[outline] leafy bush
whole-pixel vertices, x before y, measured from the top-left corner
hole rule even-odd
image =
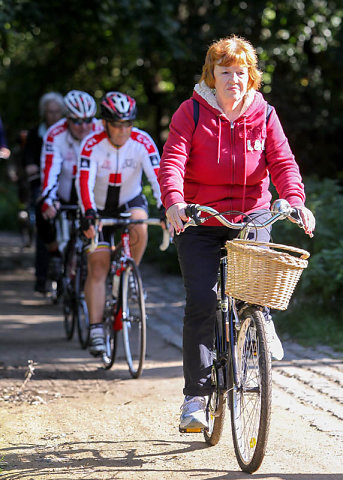
[[[313,238],[311,239],[289,222],[280,222],[275,228],[274,238],[277,242],[294,245],[307,249],[311,254],[308,267],[303,273],[300,285],[297,289],[297,296],[301,295],[308,300],[314,299],[316,304],[326,305],[330,310],[338,308],[339,318],[343,321],[342,312],[337,301],[343,297],[343,254],[342,225],[343,197],[342,190],[337,181],[330,179],[320,180],[313,178],[306,181],[307,199],[306,205],[313,211],[316,218],[316,230]]]
[[[342,330],[343,318],[343,313],[340,302],[343,297],[343,244],[342,235],[343,229],[341,223],[343,207],[343,200],[342,189],[337,181],[330,179],[322,179],[312,178],[305,181],[307,196],[306,205],[314,212],[316,219],[316,230],[313,238],[311,239],[289,222],[279,222],[274,229],[274,241],[295,246],[308,250],[311,254],[308,267],[303,273],[290,304],[289,309],[285,312],[279,312],[275,315],[276,321],[281,332],[286,332],[294,338],[306,344],[316,343],[320,342],[329,344],[338,349],[343,351],[343,334]]]

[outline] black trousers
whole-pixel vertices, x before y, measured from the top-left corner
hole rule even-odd
[[[223,226],[213,227],[200,226],[198,227],[189,227],[182,233],[174,238],[186,293],[186,302],[183,329],[183,365],[185,385],[183,391],[184,395],[209,395],[212,390],[211,382],[212,352],[213,338],[217,299],[216,290],[217,276],[220,260],[221,247],[225,245],[226,240],[231,240],[237,237],[237,230],[229,229]],[[270,241],[270,228],[259,230],[251,230],[248,238],[266,242]],[[258,222],[264,222],[271,214],[267,211],[258,211],[248,217],[258,217]]]

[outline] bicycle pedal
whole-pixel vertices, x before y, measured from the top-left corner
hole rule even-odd
[[[179,432],[182,433],[200,433],[205,432],[203,431],[208,429],[204,428],[183,428],[179,427]]]

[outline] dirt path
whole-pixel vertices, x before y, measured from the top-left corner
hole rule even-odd
[[[154,480],[243,479],[251,477],[239,471],[234,455],[228,421],[222,439],[216,447],[206,447],[201,435],[179,434],[178,429],[179,407],[182,401],[181,324],[183,301],[181,281],[176,277],[162,276],[150,266],[143,266],[143,278],[148,295],[147,303],[149,315],[147,359],[143,375],[139,380],[130,379],[122,352],[112,370],[105,371],[100,363],[79,347],[77,340],[65,341],[60,306],[51,305],[49,301],[33,294],[32,251],[21,253],[18,239],[0,234],[0,367],[1,372],[0,413],[0,442],[3,467],[2,478],[24,480],[90,480],[135,479]],[[324,347],[309,351],[287,341],[285,360],[274,364],[273,412],[268,450],[263,465],[253,477],[271,480],[343,480],[343,425],[343,364],[341,356]],[[24,384],[29,360],[34,361],[34,375]]]

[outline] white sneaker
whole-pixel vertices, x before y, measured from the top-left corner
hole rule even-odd
[[[100,356],[104,353],[106,353],[106,348],[104,334],[104,329],[102,325],[100,326],[95,327],[97,328],[90,329],[89,348],[89,352],[94,356]]]
[[[270,315],[269,315],[267,320],[264,321],[266,335],[268,344],[272,359],[278,360],[282,360],[284,356],[284,351],[281,342],[276,333],[274,323]]]
[[[204,429],[208,429],[208,422],[206,416],[206,409],[208,401],[209,396],[185,396],[184,402],[181,407],[181,415],[180,420],[179,431],[183,433],[197,433],[203,431]]]

